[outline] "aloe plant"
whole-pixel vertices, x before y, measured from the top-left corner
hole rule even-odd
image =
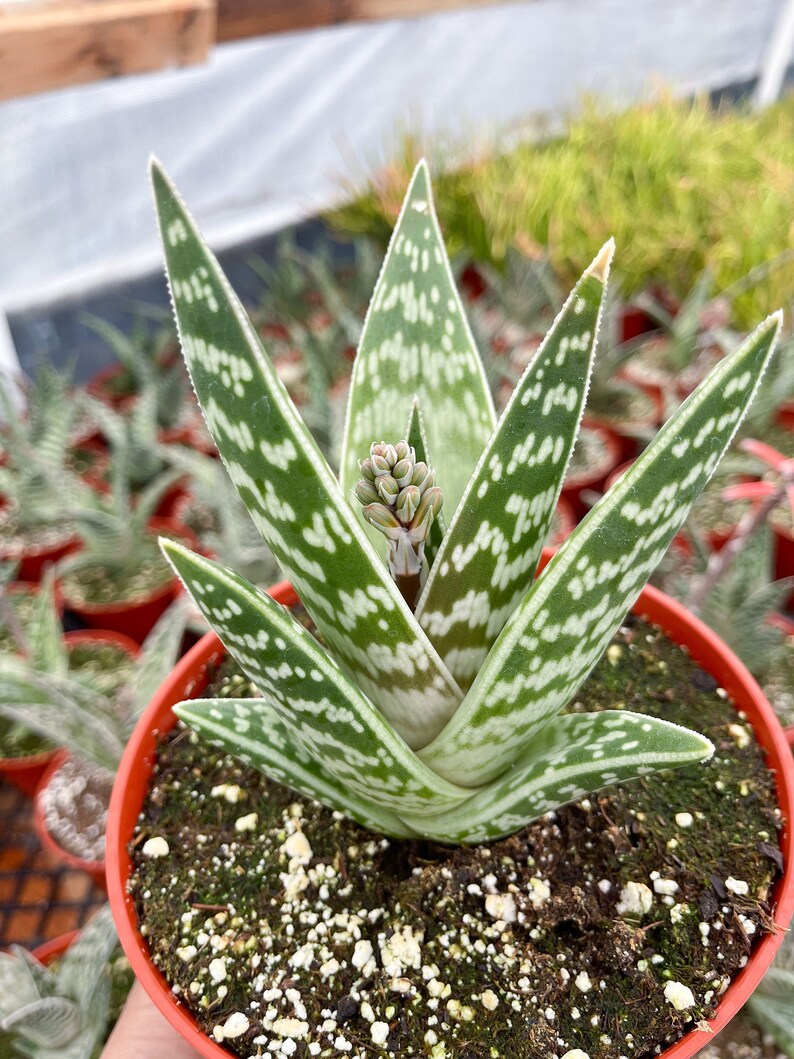
[[[178,705],[177,714],[202,734],[278,780],[386,834],[468,843],[493,839],[598,787],[706,759],[713,749],[707,739],[672,724],[614,709],[592,714],[562,712],[601,655],[719,461],[750,402],[773,350],[781,318],[772,316],[707,378],[626,474],[569,537],[536,581],[535,572],[583,412],[612,250],[606,243],[574,288],[497,422],[482,366],[456,291],[434,210],[427,167],[417,167],[365,320],[351,385],[339,480],[333,475],[277,377],[253,327],[162,169],[153,165],[154,191],[179,334],[192,382],[225,465],[258,527],[315,622],[325,648],[285,610],[234,572],[168,541],[164,550],[211,625],[264,696],[264,700],[194,700]],[[390,574],[382,533],[354,510],[354,492],[372,444],[384,440],[386,465],[407,447],[432,470],[443,495],[443,536],[421,559],[427,567],[413,611]]]
[[[44,965],[22,947],[14,945],[9,953],[0,953],[0,1029],[9,1035],[14,1053],[33,1059],[91,1059],[104,1040],[110,1015],[112,978],[109,965],[118,941],[109,906],[105,905],[91,919],[52,969]]]
[[[70,395],[70,374],[59,372],[47,365],[42,365],[35,379],[26,389],[24,407],[19,407],[10,393],[0,385],[0,421],[3,425],[0,447],[3,459],[0,464],[0,524],[3,539],[2,550],[10,554],[14,549],[14,538],[35,541],[45,532],[58,537],[69,536],[72,530],[63,520],[63,495],[75,498],[88,495],[89,489],[71,470],[69,462],[74,430],[83,411],[83,401]]]
[[[188,611],[183,600],[177,600],[164,613],[145,640],[137,660],[129,667],[124,685],[102,689],[75,669],[71,669],[59,625],[56,631],[51,613],[28,632],[29,656],[21,657],[8,653],[0,654],[0,716],[35,733],[52,745],[65,746],[77,758],[112,773],[116,771],[128,738],[141,713],[178,658]],[[42,615],[53,610],[42,592],[39,602]]]
[[[130,334],[125,333],[109,321],[88,313],[82,313],[81,321],[105,341],[122,366],[123,370],[119,384],[121,391],[120,396],[137,396],[150,391],[154,394],[153,406],[157,425],[162,428],[174,427],[185,411],[187,388],[183,366],[178,357],[167,356],[174,339],[171,327],[162,326],[153,332],[141,315],[137,315]]]

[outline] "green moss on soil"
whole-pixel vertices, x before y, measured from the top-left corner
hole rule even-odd
[[[629,708],[695,727],[716,743],[712,761],[610,789],[554,813],[504,841],[468,850],[381,839],[268,780],[180,730],[161,746],[151,792],[132,845],[135,864],[132,889],[156,962],[209,1034],[248,1023],[224,1043],[239,1056],[421,1056],[434,1059],[551,1059],[577,1047],[593,1059],[645,1056],[714,1012],[721,991],[770,924],[769,892],[779,861],[774,783],[750,730],[707,674],[651,627],[640,622],[622,631],[571,709]],[[214,691],[237,696],[255,690],[227,664],[214,678]],[[628,883],[645,886],[652,904],[646,914],[617,909]],[[695,1004],[679,1013],[664,996],[668,981],[691,988]],[[501,894],[516,915],[501,922],[486,910],[487,894]],[[157,859],[141,855],[147,839],[165,837],[170,852]]]

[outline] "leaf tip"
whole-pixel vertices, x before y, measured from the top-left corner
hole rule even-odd
[[[606,284],[612,259],[615,251],[615,242],[614,238],[610,238],[601,248],[596,257],[585,273],[592,276],[604,284]]]

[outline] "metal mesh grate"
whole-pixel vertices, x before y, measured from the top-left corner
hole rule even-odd
[[[33,825],[32,801],[9,784],[0,781],[0,925],[0,949],[15,943],[31,948],[51,938],[80,927],[105,899],[103,892],[84,873],[64,867],[39,844]]]

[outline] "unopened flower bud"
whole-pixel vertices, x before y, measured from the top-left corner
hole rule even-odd
[[[414,462],[409,458],[405,458],[398,461],[393,468],[392,475],[400,487],[410,485],[414,468]]]
[[[392,505],[395,501],[400,490],[399,486],[395,480],[390,474],[379,476],[376,485],[377,491],[384,503]]]
[[[401,490],[397,498],[396,505],[396,512],[401,521],[405,524],[410,523],[413,518],[421,499],[421,494],[419,490],[416,486],[407,486]]]
[[[411,479],[411,483],[419,488],[421,492],[433,484],[434,480],[434,473],[425,462],[420,461],[415,464]]]
[[[441,510],[443,505],[443,497],[441,489],[437,485],[425,490],[409,528],[411,542],[416,543],[425,540],[435,518]]]
[[[415,454],[413,449],[409,445],[407,441],[401,440],[395,447],[397,462],[408,459],[413,463],[415,459]]]
[[[386,474],[390,474],[392,466],[386,457],[376,453],[375,452],[370,458],[372,469],[376,477]]]
[[[372,466],[371,460],[368,458],[359,462],[359,467],[362,477],[369,482],[374,482],[376,476]]]
[[[380,502],[380,496],[372,481],[362,480],[357,483],[355,490],[355,494],[358,500],[363,504],[368,504]]]
[[[381,503],[373,503],[363,508],[362,514],[367,521],[393,540],[405,533],[405,530],[392,510]]]

